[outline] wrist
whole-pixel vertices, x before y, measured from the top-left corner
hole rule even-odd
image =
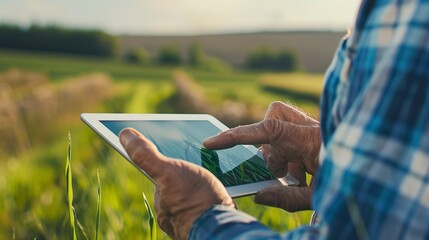
[[[218,210],[227,211],[236,210],[236,208],[235,204],[234,204],[231,199],[231,202],[215,204],[205,209],[201,212],[198,211],[194,212],[196,213],[183,215],[183,219],[177,219],[176,223],[180,224],[182,225],[175,228],[176,229],[181,229],[184,230],[177,234],[178,239],[189,239],[189,237],[195,224],[200,218],[204,218],[205,215],[210,214],[214,209]]]
[[[219,204],[215,204],[207,209],[197,218],[192,227],[189,233],[189,239],[209,239],[214,236],[212,234],[224,228],[224,224],[233,223],[247,223],[257,221],[255,218],[237,210],[235,207],[229,205]]]

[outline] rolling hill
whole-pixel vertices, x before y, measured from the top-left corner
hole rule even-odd
[[[133,47],[139,46],[147,49],[152,56],[156,55],[157,51],[161,46],[170,45],[175,45],[181,47],[184,58],[186,58],[187,48],[194,42],[198,43],[204,50],[207,54],[221,59],[237,67],[243,67],[247,54],[252,50],[258,47],[267,46],[277,49],[290,49],[296,52],[302,69],[309,72],[322,72],[326,70],[331,60],[336,47],[341,38],[346,32],[308,31],[296,31],[294,32],[270,32],[252,33],[230,34],[199,35],[191,36],[140,36],[124,35],[120,37],[123,52]]]

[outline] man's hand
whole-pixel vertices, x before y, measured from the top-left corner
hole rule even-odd
[[[234,203],[219,180],[206,170],[193,164],[183,161],[166,157],[159,152],[155,145],[134,129],[125,129],[120,134],[120,141],[131,159],[153,179],[156,185],[155,200],[155,209],[159,226],[169,235],[174,239],[187,239],[193,223],[204,211],[215,204],[222,204],[227,206],[234,207]]]
[[[288,172],[300,181],[300,187],[294,188],[285,186],[281,187],[270,187],[259,192],[255,197],[255,201],[258,203],[282,208],[288,211],[294,211],[310,209],[312,189],[306,185],[306,172],[312,175],[316,173],[318,166],[318,156],[321,145],[321,138],[319,122],[292,106],[279,102],[274,102],[270,106],[263,121],[253,124],[245,126],[240,126],[223,132],[216,136],[206,139],[204,142],[205,147],[209,149],[219,149],[228,148],[238,144],[262,144],[262,151],[268,168],[278,177],[284,177]]]

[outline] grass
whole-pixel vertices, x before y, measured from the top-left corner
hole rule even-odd
[[[299,73],[294,73],[292,74],[265,74],[260,77],[260,87],[266,92],[272,93],[277,96],[285,96],[288,98],[287,102],[292,102],[302,108],[306,111],[314,115],[319,115],[318,111],[320,98],[323,88],[323,75],[315,75]]]
[[[208,101],[213,104],[221,104],[226,100],[239,101],[260,109],[260,111],[264,111],[272,101],[280,101],[292,103],[298,106],[306,112],[315,116],[319,116],[319,99],[322,91],[323,79],[322,75],[300,73],[284,74],[262,74],[243,72],[238,72],[213,75],[198,72],[190,72],[198,83],[204,88]]]
[[[127,80],[134,81],[143,79],[147,79],[153,81],[164,81],[168,80],[170,76],[171,68],[167,67],[148,66],[144,67],[137,65],[127,64],[115,59],[107,59],[91,57],[85,57],[74,55],[47,53],[34,52],[0,49],[0,71],[4,71],[8,69],[18,67],[21,69],[35,71],[43,73],[49,76],[52,81],[60,81],[68,77],[91,72],[102,72],[108,74],[115,79]]]
[[[66,124],[53,122],[52,127],[58,130],[52,139],[33,146],[16,156],[6,155],[1,157],[0,184],[0,239],[70,239],[71,217],[63,209],[73,210],[68,204],[72,203],[81,224],[94,238],[107,239],[131,239],[136,238],[169,239],[166,235],[153,224],[141,224],[142,220],[151,218],[146,206],[153,206],[154,185],[83,124],[75,113]],[[50,81],[59,87],[66,83],[68,78],[84,73],[98,71],[112,75],[115,94],[110,98],[86,110],[96,112],[159,112],[161,103],[174,92],[170,81],[173,68],[152,66],[143,67],[124,64],[114,60],[105,60],[66,55],[60,55],[0,50],[0,72],[13,67],[38,71],[46,73]],[[192,69],[186,69],[203,88],[204,93],[211,104],[220,104],[225,98],[248,103],[264,109],[274,100],[291,101],[289,97],[283,97],[265,90],[261,86],[261,78],[259,74],[236,71],[218,74]],[[280,232],[289,230],[308,222],[312,212],[288,213],[278,209],[254,204],[251,196],[236,199],[238,208],[256,217],[265,224]],[[73,180],[66,180],[58,170],[64,168],[64,153],[67,149],[64,145],[64,138],[70,131],[73,135]],[[308,105],[309,112],[317,108],[317,104],[300,99],[299,107]],[[75,194],[66,196],[63,188],[69,184]],[[144,202],[140,201],[142,191],[149,197]],[[152,226],[157,228],[158,233],[154,238]],[[101,195],[101,181],[103,185],[103,195]],[[63,206],[68,200],[67,209]],[[71,160],[71,145],[70,150],[69,160]],[[75,223],[75,230],[80,227]],[[62,106],[67,109],[73,106]],[[301,78],[306,78],[304,73]]]
[[[69,136],[68,147],[66,165],[65,169],[66,183],[67,190],[66,191],[66,198],[68,207],[69,219],[70,221],[71,239],[76,240],[78,239],[77,226],[77,218],[73,204],[73,190],[72,181],[71,160],[71,136],[69,132]]]
[[[97,169],[97,179],[98,185],[97,192],[98,196],[97,201],[97,207],[95,225],[95,235],[94,239],[97,240],[99,239],[100,226],[101,212],[101,186],[100,181],[99,172]]]
[[[152,239],[156,239],[156,229],[155,218],[152,210],[148,200],[147,199],[145,194],[143,192],[143,198],[146,209],[148,213],[148,220],[150,231],[151,240]]]
[[[300,73],[293,73],[291,74],[265,74],[260,77],[261,85],[266,86],[271,86],[295,92],[299,94],[308,95],[313,95],[319,97],[323,89],[323,75],[316,75]]]
[[[89,239],[86,234],[79,222],[77,218],[76,211],[73,205],[73,184],[71,164],[71,154],[72,146],[71,135],[69,131],[68,140],[68,145],[66,161],[65,169],[66,189],[66,197],[68,210],[70,229],[70,239],[76,240],[80,239],[77,227],[78,225],[81,229],[82,233],[85,237],[85,239]],[[98,185],[97,192],[97,200],[95,224],[94,237],[95,240],[99,240],[99,236],[101,213],[101,186],[100,182],[99,173],[97,169],[97,181]]]

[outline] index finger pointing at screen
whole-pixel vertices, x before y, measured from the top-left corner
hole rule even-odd
[[[206,139],[203,143],[206,148],[214,150],[228,148],[232,147],[239,144],[265,144],[269,143],[279,135],[282,131],[281,122],[275,119],[266,119],[266,120],[256,123],[250,125],[240,126],[231,129],[223,132],[215,136]]]

